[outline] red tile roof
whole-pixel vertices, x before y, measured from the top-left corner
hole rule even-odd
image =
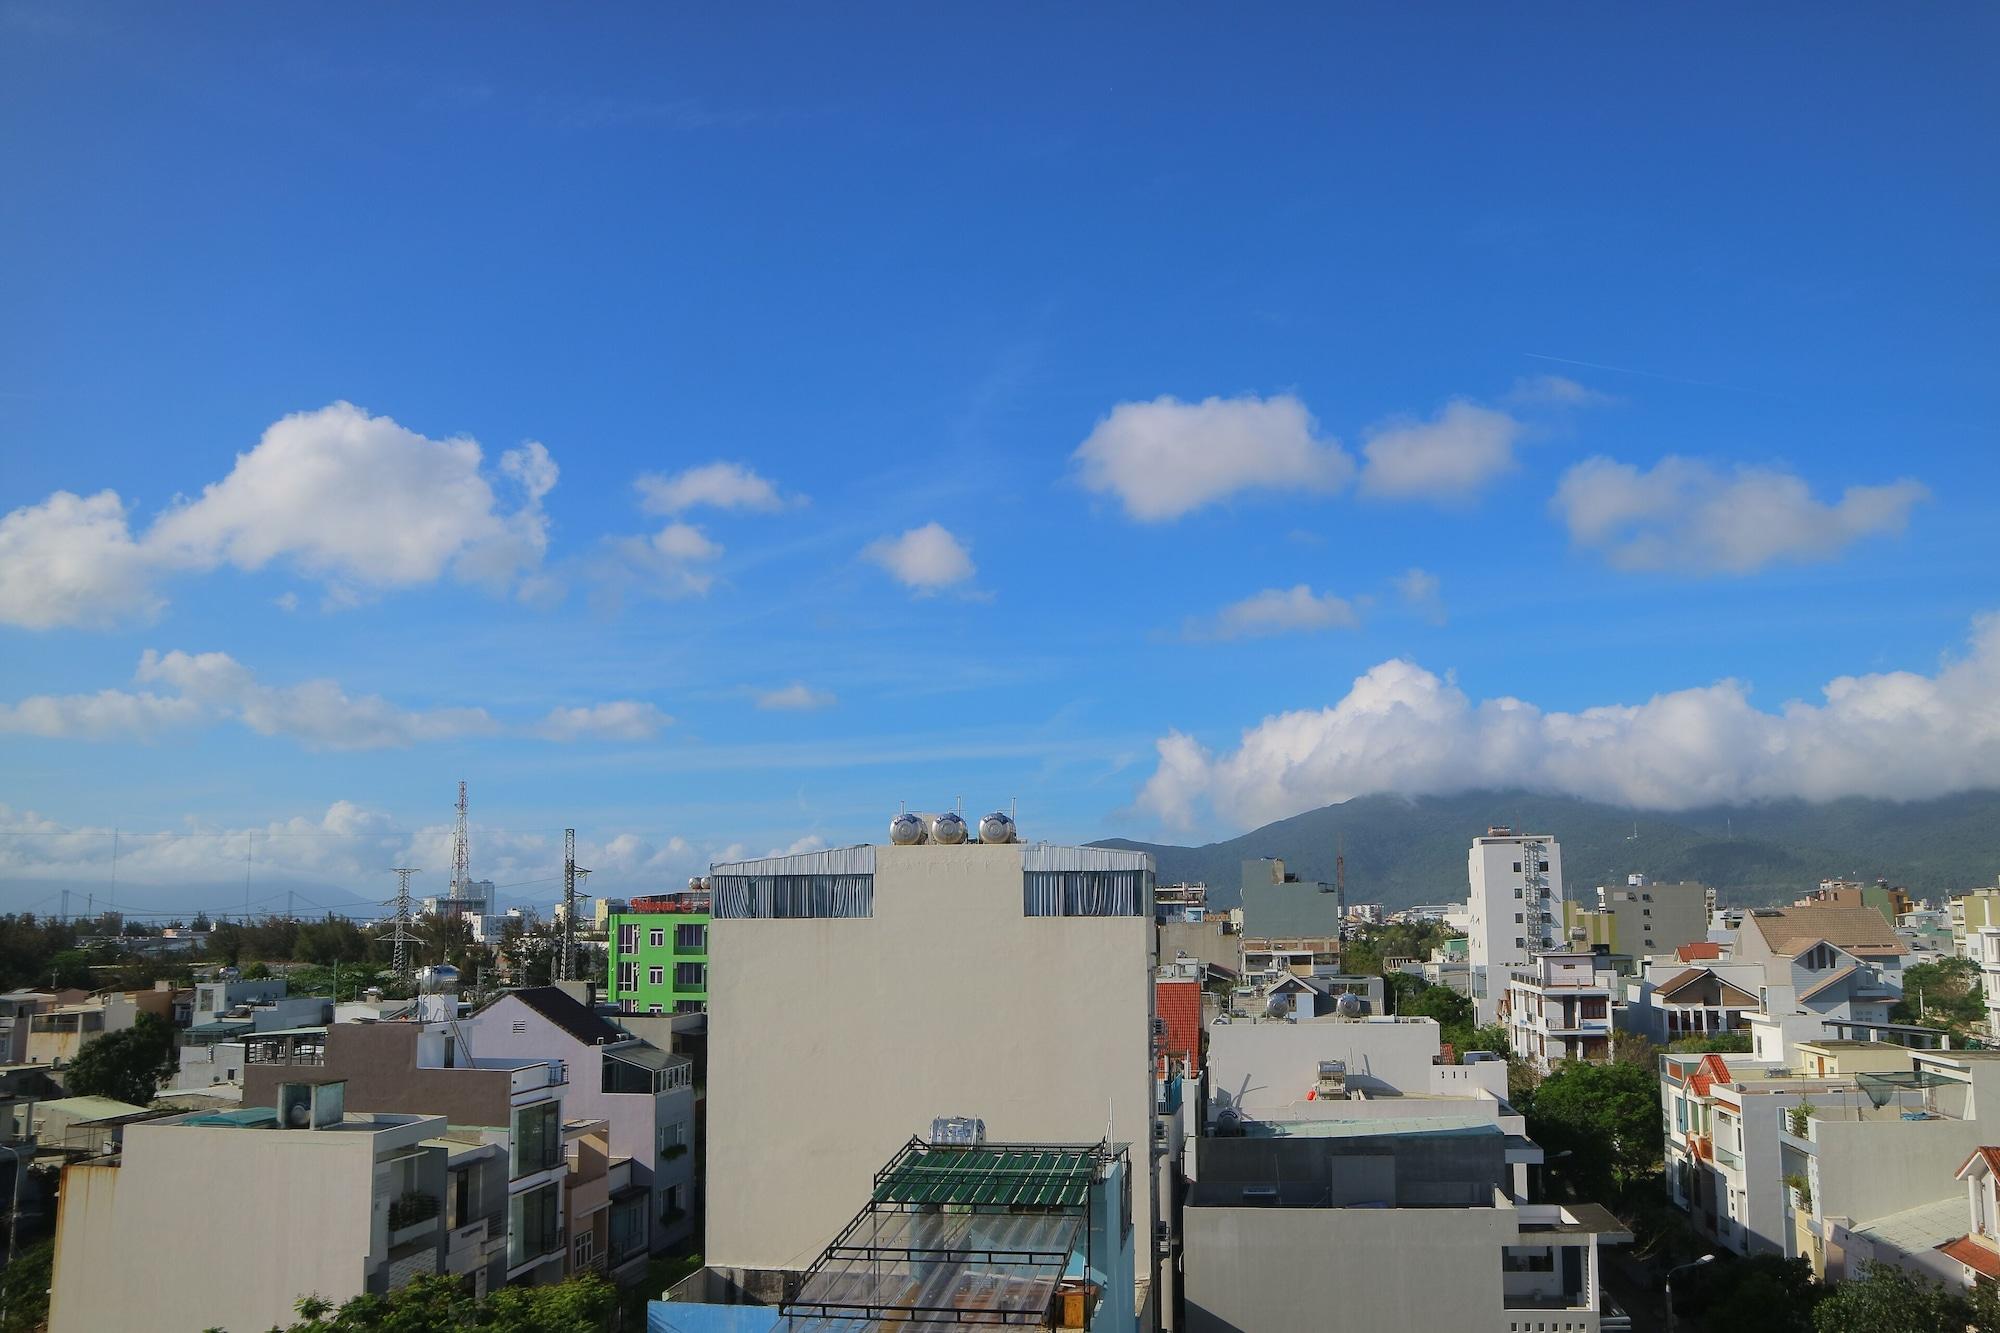
[[[1729,1082],[1731,1078],[1726,1063],[1718,1053],[1704,1054],[1698,1065],[1697,1070],[1689,1079],[1689,1085],[1697,1096],[1707,1097],[1714,1082]]]
[[[1968,1234],[1939,1246],[1939,1250],[1949,1257],[1989,1278],[2000,1279],[2000,1253]]]
[[[1983,1158],[1989,1173],[2000,1175],[2000,1147],[1982,1146],[1975,1149],[1961,1164],[1955,1174],[1955,1178],[1964,1179],[1967,1171],[1974,1161]]]
[[[1194,980],[1158,980],[1156,984],[1156,1013],[1165,1026],[1165,1038],[1159,1050],[1162,1067],[1166,1056],[1180,1056],[1190,1076],[1199,1073],[1201,1032],[1201,986]]]
[[[1714,942],[1698,942],[1681,945],[1676,951],[1677,960],[1684,963],[1705,960],[1719,960],[1721,956],[1721,945]]]

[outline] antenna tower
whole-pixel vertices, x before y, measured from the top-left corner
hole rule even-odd
[[[560,980],[576,980],[576,920],[578,897],[578,881],[592,873],[587,869],[577,867],[575,859],[575,829],[565,829],[565,878],[563,923],[556,975]]]
[[[408,945],[418,942],[410,930],[411,915],[410,877],[419,872],[419,868],[394,868],[393,872],[399,876],[399,888],[393,904],[396,912],[390,937],[393,947],[392,966],[397,975],[405,981],[410,980]]]
[[[1344,918],[1346,909],[1344,867],[1344,835],[1338,835],[1337,839],[1336,856],[1336,912]]]
[[[469,837],[467,821],[467,790],[465,780],[459,780],[453,843],[453,868],[450,893],[453,898],[464,898],[470,885],[469,862]]]

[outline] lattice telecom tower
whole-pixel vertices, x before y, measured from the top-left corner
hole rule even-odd
[[[592,872],[575,864],[575,829],[565,829],[565,883],[562,931],[559,953],[556,962],[556,977],[561,980],[576,980],[576,918],[579,895],[578,880],[586,877]]]
[[[407,981],[411,974],[408,946],[418,942],[416,936],[411,933],[411,907],[410,878],[419,868],[394,868],[393,872],[399,876],[399,887],[394,903],[395,913],[389,938],[393,945],[392,968],[399,977]]]
[[[469,837],[467,815],[467,785],[462,779],[458,785],[458,795],[453,840],[453,870],[449,890],[451,898],[460,899],[468,896],[471,883],[469,869]]]

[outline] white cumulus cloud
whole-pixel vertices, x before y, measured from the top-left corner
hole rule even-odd
[[[85,499],[64,492],[0,518],[0,622],[26,627],[101,626],[151,614],[164,604],[157,586],[173,573],[209,571],[225,565],[250,571],[281,563],[325,582],[333,605],[352,604],[362,592],[428,583],[447,575],[500,588],[541,562],[549,541],[542,501],[556,481],[557,468],[543,445],[533,441],[503,455],[497,472],[520,495],[512,508],[503,506],[483,471],[481,446],[469,438],[432,439],[346,402],[274,422],[223,478],[174,503],[135,537],[123,499],[109,490]]]
[[[795,682],[787,686],[758,692],[756,698],[757,708],[774,711],[810,711],[833,706],[837,700],[832,692],[814,689],[802,682]]]
[[[870,544],[863,551],[864,558],[884,569],[900,582],[920,593],[931,593],[969,580],[976,572],[966,544],[941,525],[934,521],[894,537],[884,537]]]
[[[673,720],[650,702],[623,700],[592,705],[554,708],[537,728],[537,734],[546,739],[561,741],[596,739],[623,741],[642,741],[652,739]]]
[[[130,534],[124,501],[108,489],[86,498],[60,490],[38,505],[20,507],[0,519],[0,622],[35,630],[64,626],[101,627],[154,614],[165,604],[154,587],[152,562]]]
[[[1234,749],[1217,754],[1177,730],[1157,741],[1159,764],[1139,795],[1139,806],[1178,826],[1196,824],[1209,812],[1233,826],[1246,827],[1372,793],[1439,794],[1485,787],[1519,787],[1648,809],[1677,810],[1718,803],[1794,798],[1818,801],[1848,796],[1915,799],[2000,784],[2000,615],[1975,621],[1968,652],[1931,675],[1897,672],[1838,677],[1823,687],[1819,702],[1787,701],[1773,711],[1754,706],[1749,686],[1734,679],[1658,695],[1642,703],[1554,713],[1508,696],[1475,702],[1451,681],[1404,659],[1384,662],[1358,678],[1343,698],[1325,708],[1273,714],[1243,733]]]
[[[785,508],[788,502],[772,482],[742,464],[719,461],[691,468],[673,475],[643,474],[635,481],[644,513],[673,516],[698,506],[768,512]]]
[[[1189,621],[1182,635],[1190,639],[1234,639],[1357,627],[1360,621],[1352,602],[1330,593],[1316,593],[1307,585],[1301,584],[1288,589],[1267,589],[1223,608],[1213,618]]]
[[[1427,500],[1450,503],[1470,499],[1495,478],[1515,468],[1514,447],[1523,427],[1511,414],[1455,399],[1429,421],[1399,421],[1374,431],[1361,448],[1365,459],[1360,480],[1361,493],[1378,498]]]
[[[1419,567],[1413,567],[1391,580],[1393,585],[1405,604],[1432,622],[1440,624],[1444,622],[1444,610],[1441,594],[1441,581],[1438,576]]]
[[[1613,565],[1622,569],[1744,574],[1778,562],[1801,563],[1831,559],[1859,539],[1902,532],[1913,507],[1929,495],[1926,486],[1907,478],[1883,485],[1848,487],[1836,503],[1818,500],[1802,477],[1776,469],[1753,467],[1722,468],[1702,460],[1669,456],[1648,470],[1600,456],[1585,460],[1566,471],[1551,502],[1576,544],[1601,551]]]
[[[1331,493],[1342,489],[1353,476],[1354,461],[1334,440],[1321,438],[1303,402],[1287,393],[1266,399],[1252,395],[1187,403],[1167,395],[1149,402],[1121,402],[1097,425],[1072,455],[1083,485],[1095,493],[1115,495],[1131,518],[1149,522],[1170,520],[1248,490],[1277,490]]]

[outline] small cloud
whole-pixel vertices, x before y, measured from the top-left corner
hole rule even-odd
[[[1184,626],[1183,637],[1192,640],[1226,640],[1357,627],[1360,621],[1353,602],[1329,593],[1317,594],[1307,585],[1301,584],[1287,590],[1269,589],[1230,605],[1206,621],[1192,620]]]
[[[1321,438],[1304,403],[1286,393],[1267,399],[1252,395],[1188,403],[1166,395],[1149,402],[1120,402],[1096,426],[1071,457],[1087,490],[1117,496],[1129,517],[1146,523],[1173,520],[1202,507],[1253,490],[1330,493],[1343,489],[1354,473],[1353,459],[1333,440]]]
[[[1423,615],[1432,624],[1444,624],[1445,616],[1440,594],[1441,582],[1437,575],[1414,566],[1391,581],[1406,605]]]
[[[1592,389],[1564,376],[1549,374],[1518,379],[1503,400],[1510,405],[1552,407],[1577,407],[1609,405],[1620,401],[1613,395]]]
[[[594,740],[643,741],[652,739],[673,720],[650,702],[624,700],[579,707],[554,708],[536,728],[535,734],[544,739],[555,741]]]
[[[1600,550],[1614,567],[1630,570],[1665,570],[1701,574],[1749,574],[1775,562],[1805,563],[1833,559],[1857,540],[1902,532],[1913,507],[1930,494],[1920,482],[1907,478],[1883,485],[1848,487],[1834,503],[1816,499],[1804,478],[1776,469],[1739,466],[1728,470],[1699,459],[1669,456],[1648,471],[1604,457],[1589,458],[1566,471],[1549,506],[1563,517],[1575,544]]]
[[[1378,498],[1427,500],[1451,504],[1472,498],[1491,480],[1516,468],[1513,448],[1523,429],[1511,414],[1455,399],[1430,421],[1403,421],[1374,432],[1362,448],[1366,461],[1361,476],[1361,492]]]
[[[648,514],[674,515],[699,506],[721,509],[772,512],[803,501],[802,497],[783,498],[774,484],[745,465],[719,461],[695,467],[674,475],[642,474],[634,483],[641,496],[641,509]]]
[[[930,594],[969,580],[976,570],[965,544],[947,529],[934,521],[894,537],[884,537],[868,545],[862,552],[863,558],[883,568],[901,583],[921,594]]]
[[[295,591],[287,591],[274,599],[274,605],[288,613],[295,612],[300,604],[300,599]]]
[[[813,689],[800,681],[781,688],[759,692],[756,696],[757,708],[773,711],[811,711],[833,706],[837,701],[834,693]]]

